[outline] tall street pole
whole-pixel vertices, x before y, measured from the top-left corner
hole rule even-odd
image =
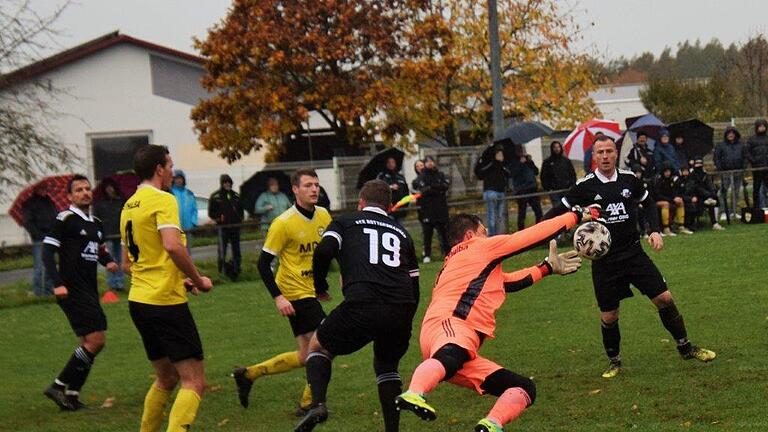
[[[502,105],[502,80],[500,66],[500,45],[498,31],[498,23],[497,0],[488,0],[488,9],[489,25],[488,29],[490,42],[490,50],[491,68],[490,68],[492,87],[492,98],[493,110],[492,114],[494,137],[494,141],[498,140],[502,135],[504,127],[504,123]]]

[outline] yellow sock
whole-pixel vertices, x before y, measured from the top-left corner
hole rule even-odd
[[[253,380],[262,376],[283,373],[298,368],[302,367],[299,357],[298,351],[293,351],[280,354],[261,363],[248,367],[245,375],[249,380]]]
[[[153,384],[147,393],[144,402],[144,409],[141,421],[140,432],[154,432],[158,430],[164,418],[164,411],[171,393],[170,391],[161,389],[154,384]]]
[[[169,422],[167,432],[187,432],[194,421],[201,399],[201,397],[194,391],[190,389],[181,388],[178,393],[169,415]]]
[[[685,212],[684,207],[681,206],[676,208],[675,221],[675,223],[679,225],[683,225],[685,221]]]
[[[306,384],[301,397],[300,406],[302,408],[307,408],[311,406],[312,404],[312,393],[309,384]]]
[[[669,226],[670,219],[670,215],[669,208],[661,208],[661,218],[662,226],[666,228],[667,227]]]

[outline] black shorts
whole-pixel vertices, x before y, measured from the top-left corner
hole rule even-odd
[[[411,327],[416,305],[408,304],[394,304],[367,302],[352,302],[344,301],[335,308],[321,324],[317,331],[317,338],[321,345],[334,356],[350,354],[359,350],[372,341],[374,345],[374,354],[377,359],[390,362],[398,362],[407,351],[411,334]]]
[[[295,315],[288,317],[294,336],[298,336],[315,331],[326,316],[326,315],[319,301],[315,298],[306,298],[290,302],[295,310]]]
[[[187,303],[163,306],[147,304],[129,301],[129,310],[131,317],[142,339],[148,359],[152,361],[167,357],[172,363],[192,358],[203,360],[202,344],[193,318]]]
[[[56,301],[65,314],[70,325],[75,334],[80,337],[95,332],[107,330],[107,324],[106,317],[98,301],[91,299],[76,299],[72,297],[67,297]]]
[[[592,263],[592,276],[596,299],[601,311],[611,311],[618,308],[621,300],[633,296],[630,284],[636,287],[639,291],[650,299],[653,299],[668,289],[665,279],[650,258],[643,250],[639,248],[638,252],[620,260],[610,261],[599,260]]]

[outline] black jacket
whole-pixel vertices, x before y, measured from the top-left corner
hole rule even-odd
[[[448,213],[447,196],[447,192],[450,186],[450,181],[446,178],[444,174],[436,169],[431,170],[425,168],[419,176],[412,183],[413,188],[421,192],[422,196],[418,202],[421,209],[419,216],[423,222],[430,222],[447,223],[449,217]]]
[[[654,154],[647,146],[644,148],[636,144],[630,150],[625,161],[625,165],[629,168],[635,166],[639,166],[642,171],[642,177],[645,179],[652,179],[656,172],[654,164]],[[646,165],[642,165],[640,161],[644,157],[647,161]]]
[[[398,184],[398,190],[392,190],[392,194],[391,204],[394,204],[404,197],[410,194],[406,179],[400,172],[394,171],[386,170],[381,172],[377,175],[377,179],[383,181],[389,185]]]
[[[97,217],[101,220],[103,227],[106,236],[117,236],[118,238],[110,238],[107,240],[114,240],[119,238],[120,233],[120,218],[122,209],[125,202],[122,198],[118,197],[114,199],[107,198],[97,201],[93,205],[93,215]]]
[[[682,192],[679,177],[673,175],[667,178],[665,178],[662,174],[658,174],[654,180],[653,195],[656,201],[666,201],[671,202],[676,197],[682,197]]]
[[[517,158],[513,158],[509,165],[512,173],[512,181],[514,188],[515,194],[520,194],[529,193],[537,190],[538,184],[537,186],[536,178],[539,174],[539,170],[530,157],[526,157],[526,161],[523,163]]]
[[[702,167],[693,168],[690,175],[696,182],[696,196],[703,200],[709,198],[717,199],[717,195],[715,186],[711,176],[704,171]]]
[[[713,158],[716,168],[721,171],[726,170],[732,170],[743,169],[746,167],[747,159],[746,148],[740,140],[740,133],[733,127],[727,127],[724,132],[724,140],[715,146]],[[727,141],[726,137],[730,131],[735,132],[735,140],[732,142]]]
[[[477,163],[474,170],[477,177],[483,181],[483,190],[485,191],[489,190],[499,192],[505,192],[508,184],[508,181],[511,176],[511,172],[508,165],[495,159],[488,161],[480,159]]]
[[[692,155],[689,155],[683,144],[683,146],[678,145],[674,142],[672,145],[675,151],[676,157],[678,162],[677,170],[681,170],[689,167],[689,161]]]
[[[553,154],[543,161],[540,176],[541,183],[544,190],[552,190],[567,189],[576,184],[576,174],[573,165],[569,159],[562,155]]]
[[[239,195],[233,190],[227,191],[222,188],[212,194],[209,201],[208,212],[209,217],[216,222],[223,225],[234,224],[242,222],[244,217],[243,208],[240,202]]]
[[[58,212],[53,202],[48,196],[42,197],[34,193],[23,205],[22,211],[24,222],[24,227],[28,232],[33,242],[40,242],[52,228],[56,219]]]
[[[768,166],[768,132],[767,132],[758,133],[756,128],[760,125],[766,126],[767,130],[768,131],[768,123],[765,119],[760,119],[755,122],[755,134],[748,139],[746,147],[747,157],[752,167],[763,167]]]

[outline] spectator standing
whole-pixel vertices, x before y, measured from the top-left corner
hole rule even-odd
[[[630,168],[635,165],[638,165],[642,171],[644,180],[648,181],[653,180],[655,174],[654,159],[653,152],[648,148],[647,141],[647,135],[643,132],[638,132],[635,144],[628,154],[624,164]]]
[[[421,192],[423,196],[419,199],[420,211],[420,217],[423,233],[424,252],[423,263],[431,263],[431,247],[433,231],[437,231],[440,248],[445,256],[448,252],[448,246],[446,238],[446,227],[449,216],[447,200],[447,192],[450,187],[450,182],[443,173],[439,171],[434,158],[427,156],[424,161],[424,168],[413,183],[413,188]]]
[[[404,197],[410,194],[410,192],[405,178],[398,168],[395,158],[391,157],[387,159],[386,165],[386,169],[378,174],[376,178],[385,182],[389,187],[391,191],[391,205],[395,204]],[[404,209],[395,212],[390,215],[393,219],[399,222],[405,217],[406,213]]]
[[[285,194],[279,190],[279,183],[276,178],[270,177],[267,181],[268,188],[265,192],[261,193],[257,199],[255,206],[255,214],[260,216],[261,229],[265,236],[273,220],[288,209],[292,204]]]
[[[660,133],[659,139],[653,153],[654,157],[654,165],[659,169],[663,166],[668,166],[673,170],[673,174],[677,175],[680,167],[680,163],[677,158],[676,150],[670,142],[670,133],[666,130],[662,130]]]
[[[551,191],[565,189],[569,189],[576,184],[576,174],[572,163],[563,153],[563,149],[562,144],[558,141],[553,141],[550,146],[550,156],[543,161],[540,177],[542,188],[547,191]],[[550,198],[553,206],[560,202],[564,193],[551,193]]]
[[[119,191],[117,184],[111,179],[107,178],[102,181],[102,188],[104,192],[104,197],[93,204],[93,215],[97,217],[102,222],[105,239],[105,245],[118,267],[117,272],[107,272],[106,275],[107,284],[111,290],[122,291],[125,289],[124,276],[122,269],[122,256],[120,234],[120,216],[125,200]]]
[[[768,122],[764,119],[757,119],[754,124],[755,134],[748,139],[747,144],[747,157],[752,168],[763,168],[768,167],[768,136],[766,132],[768,131]],[[762,187],[764,190],[768,190],[768,172],[764,171],[753,171],[753,190],[752,194],[754,207],[766,207],[767,203],[762,200],[763,196],[760,192]]]
[[[24,204],[22,208],[23,219],[25,228],[29,234],[33,243],[32,249],[33,255],[33,294],[36,296],[44,296],[53,294],[53,283],[50,277],[46,274],[42,257],[42,242],[44,238],[54,225],[58,212],[52,200],[48,195],[48,185],[42,184],[34,188],[34,193]]]
[[[714,163],[718,171],[733,170],[743,170],[746,166],[746,148],[740,140],[741,135],[737,129],[731,126],[725,129],[724,134],[724,140],[716,145],[714,151]],[[733,202],[729,210],[728,199],[728,191],[732,186],[734,189],[733,197],[738,200],[739,190],[743,182],[743,172],[723,175],[721,183],[721,198],[724,209],[730,213],[731,217],[739,217],[736,213],[737,202]],[[725,218],[725,214],[721,217]]]
[[[239,196],[232,188],[233,184],[232,178],[224,173],[220,177],[220,189],[214,192],[210,198],[208,211],[210,219],[216,222],[219,226],[219,246],[218,269],[220,273],[224,271],[230,278],[235,279],[239,275],[241,263],[240,236],[241,226],[229,226],[243,222],[244,213]],[[228,245],[231,245],[232,253],[232,264],[227,264],[226,258]]]
[[[324,208],[329,211],[331,206],[330,200],[328,195],[325,189],[321,186],[320,185],[319,190],[318,201],[316,205],[320,207]]]
[[[481,158],[477,163],[475,170],[476,176],[483,181],[483,198],[486,204],[487,214],[487,230],[489,236],[506,233],[507,212],[506,189],[511,173],[508,165],[504,161],[504,153],[502,148],[497,148],[494,152],[492,160],[484,160]]]
[[[515,146],[516,158],[511,161],[511,166],[512,180],[516,195],[534,194],[537,190],[537,186],[536,177],[539,173],[539,169],[532,160],[530,155],[524,154],[523,146]],[[539,196],[531,196],[533,197],[520,198],[516,199],[518,207],[517,222],[518,231],[525,229],[525,222],[527,207],[529,205],[534,213],[536,223],[540,222],[543,216]]]
[[[191,256],[192,240],[192,236],[191,232],[198,223],[198,211],[195,194],[186,187],[186,178],[185,174],[180,168],[174,171],[173,184],[171,190],[177,201],[179,209],[179,215],[182,228],[186,236],[186,246]]]
[[[684,137],[678,134],[674,138],[674,147],[676,158],[678,162],[677,170],[681,170],[684,168],[690,168],[689,162],[691,158],[687,151],[685,147]]]

